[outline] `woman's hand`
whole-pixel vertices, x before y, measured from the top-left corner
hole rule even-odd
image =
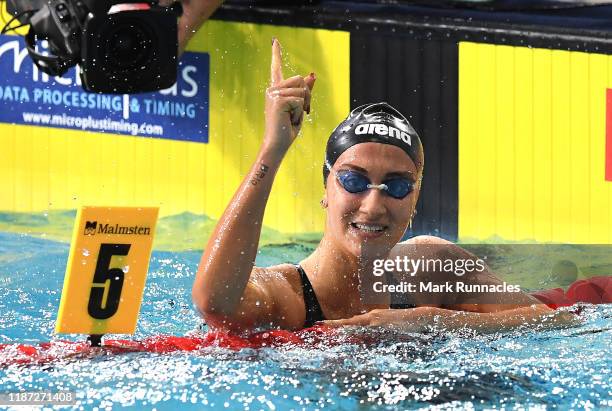
[[[284,155],[298,135],[301,128],[305,111],[308,115],[310,111],[311,94],[316,78],[313,72],[305,77],[299,75],[283,80],[281,46],[277,39],[273,39],[272,46],[271,75],[271,86],[266,90],[265,117],[265,125],[264,148],[270,149],[277,154]]]

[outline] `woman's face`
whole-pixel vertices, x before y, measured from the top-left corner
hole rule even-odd
[[[326,235],[331,236],[334,242],[354,256],[361,256],[365,247],[388,251],[400,240],[406,229],[414,212],[419,194],[421,175],[411,158],[400,148],[392,145],[368,142],[355,145],[345,151],[337,160],[328,176],[326,190],[327,212]],[[392,177],[405,177],[415,183],[415,189],[403,199],[392,198],[380,189],[370,189],[361,193],[350,193],[344,189],[336,177],[336,173],[344,170],[351,170],[363,174],[375,185],[380,184]]]

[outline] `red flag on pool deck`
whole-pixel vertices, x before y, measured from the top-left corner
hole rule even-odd
[[[606,155],[605,164],[605,181],[612,181],[612,89],[607,89],[606,94],[606,146],[605,151]]]

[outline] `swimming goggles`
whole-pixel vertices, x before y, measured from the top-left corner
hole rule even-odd
[[[386,180],[378,185],[372,184],[368,178],[362,174],[355,171],[346,170],[335,172],[337,180],[347,192],[355,194],[357,193],[361,193],[373,188],[381,190],[391,197],[397,199],[403,199],[414,190],[414,183],[408,179],[403,177],[394,177]]]

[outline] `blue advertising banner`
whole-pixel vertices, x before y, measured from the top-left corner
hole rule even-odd
[[[74,67],[62,77],[50,77],[38,69],[29,58],[23,39],[17,36],[0,35],[0,118],[0,122],[33,126],[75,129],[86,131],[151,137],[207,143],[209,118],[209,85],[210,57],[208,53],[185,52],[179,63],[177,83],[171,88],[157,92],[129,95],[113,95],[89,93],[82,89],[77,71]]]

